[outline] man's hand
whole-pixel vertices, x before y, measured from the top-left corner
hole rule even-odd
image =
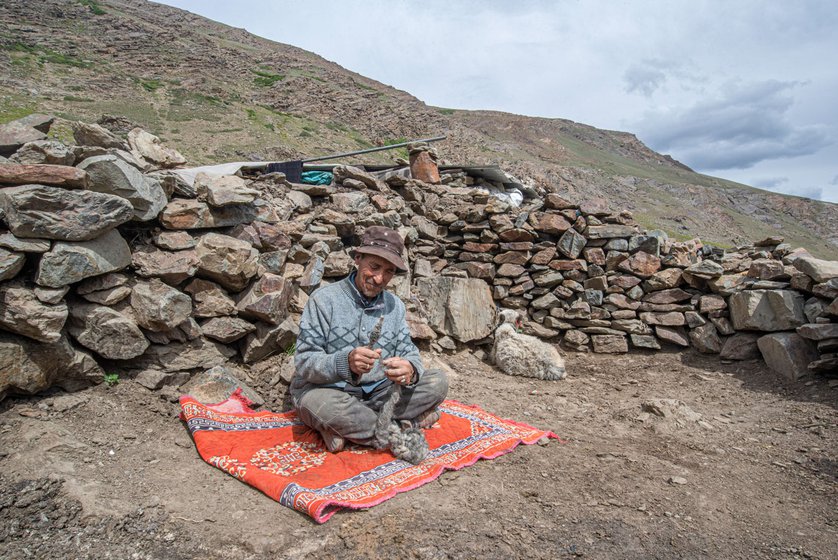
[[[391,357],[382,361],[382,364],[385,368],[385,376],[393,382],[404,385],[412,383],[415,372],[412,364],[406,359],[399,357]]]
[[[348,359],[350,370],[358,377],[369,372],[376,360],[380,358],[382,350],[378,349],[373,350],[366,347],[358,347],[350,352]]]

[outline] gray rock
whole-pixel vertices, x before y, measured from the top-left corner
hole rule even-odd
[[[52,305],[42,303],[36,296],[32,289],[16,283],[5,283],[0,285],[0,328],[42,342],[57,342],[61,337],[61,332],[68,315],[67,306],[63,303]]]
[[[572,350],[586,352],[588,351],[588,345],[590,340],[589,336],[581,331],[575,329],[571,329],[566,332],[562,342],[564,346]]]
[[[65,336],[52,343],[35,342],[27,338],[6,334],[0,331],[0,400],[12,393],[35,394],[56,385],[70,392],[103,380],[104,373],[88,354],[74,349]]]
[[[256,324],[257,330],[249,335],[241,344],[242,359],[244,363],[252,363],[263,359],[273,354],[287,351],[294,346],[299,333],[298,319],[290,315],[279,325],[269,325],[262,323]]]
[[[201,332],[207,337],[223,343],[228,344],[240,339],[250,333],[256,331],[256,326],[242,319],[231,317],[217,317],[207,321],[201,325]]]
[[[727,317],[710,317],[710,320],[715,327],[721,335],[726,336],[734,334],[736,332],[731,323]]]
[[[810,324],[804,324],[796,329],[797,334],[809,340],[820,341],[832,338],[838,338],[838,323],[820,323],[816,324],[812,323]]]
[[[113,155],[103,155],[89,158],[83,161],[78,167],[86,171],[90,179],[88,189],[94,191],[118,196],[129,201],[133,208],[135,221],[148,221],[154,219],[166,205],[168,201],[165,193],[159,183],[155,181],[146,181],[141,173],[134,167]]]
[[[249,204],[255,201],[259,196],[260,192],[247,186],[247,182],[240,177],[232,175],[231,176],[213,177],[199,173],[195,180],[195,187],[199,200],[207,202],[210,206],[218,208],[226,206],[241,204]]]
[[[185,280],[194,276],[197,272],[199,262],[196,250],[188,250],[172,252],[158,250],[152,247],[145,247],[134,251],[132,258],[132,263],[137,275],[144,277],[158,277],[168,284],[175,285],[179,284]]]
[[[135,322],[128,317],[111,308],[95,304],[75,303],[70,306],[70,320],[68,324],[68,331],[79,343],[103,357],[108,359],[123,360],[130,359],[140,355],[148,348],[149,343]]]
[[[188,381],[189,377],[188,373],[184,372],[165,372],[154,369],[150,369],[139,372],[134,378],[134,381],[150,390],[158,390],[165,386],[170,386],[177,387]]]
[[[43,303],[53,305],[60,303],[69,290],[69,286],[64,286],[60,288],[45,288],[37,286],[33,290],[37,299]]]
[[[611,321],[612,328],[632,334],[652,334],[652,329],[647,324],[640,320],[634,319],[619,319]]]
[[[434,330],[449,336],[461,342],[467,342],[484,338],[494,330],[496,316],[496,309],[489,286],[483,280],[447,277],[418,279],[417,286],[420,298],[424,303],[429,323]]]
[[[682,302],[691,298],[691,294],[679,288],[671,288],[652,292],[643,297],[642,301],[657,304],[662,304]]]
[[[216,366],[205,371],[195,374],[181,389],[184,393],[205,404],[213,404],[228,400],[235,390],[241,388],[243,396],[250,400],[254,406],[262,406],[265,402],[260,395],[236,377],[232,369],[222,366]]]
[[[135,313],[138,324],[144,328],[153,331],[164,331],[173,329],[189,318],[192,311],[192,302],[189,296],[167,285],[158,279],[152,279],[147,282],[139,282],[134,286],[131,296],[130,303]]]
[[[693,346],[702,353],[715,354],[721,353],[722,343],[716,330],[712,323],[707,324],[697,327],[690,331],[689,334]]]
[[[560,238],[557,244],[557,249],[564,255],[572,259],[576,259],[580,254],[584,248],[587,242],[587,239],[573,229],[568,229]]]
[[[139,369],[161,369],[168,372],[177,371],[183,371],[216,366],[223,364],[236,354],[235,350],[227,346],[200,337],[186,342],[171,342],[165,345],[152,344],[143,355],[133,360],[131,364]]]
[[[153,241],[156,246],[164,250],[177,251],[194,248],[197,242],[187,231],[161,231],[154,235]]]
[[[650,325],[677,326],[682,326],[686,324],[685,318],[683,313],[677,312],[659,313],[645,312],[640,314],[640,320]]]
[[[585,232],[586,237],[590,239],[601,239],[622,238],[626,238],[630,237],[636,233],[636,226],[630,226],[611,224],[606,225],[588,226]],[[629,248],[627,244],[625,248]]]
[[[288,315],[289,311],[288,306],[294,290],[291,282],[280,276],[267,273],[241,295],[236,306],[240,316],[261,321],[275,325],[281,323]]]
[[[110,273],[86,279],[76,285],[76,293],[82,295],[126,285],[129,280],[126,275],[118,273]]]
[[[220,286],[210,281],[199,279],[195,279],[186,286],[185,291],[191,295],[195,304],[193,315],[200,318],[205,318],[221,316],[227,316],[236,314],[236,307],[235,303]]]
[[[679,327],[655,326],[655,332],[658,338],[664,341],[683,347],[688,347],[690,343],[686,332],[683,328]]]
[[[42,253],[48,251],[51,246],[50,240],[37,239],[18,238],[11,233],[7,232],[0,234],[0,248],[4,248],[13,251],[28,253]]]
[[[220,208],[213,208],[201,201],[189,199],[174,199],[168,203],[159,215],[160,223],[168,229],[181,230],[215,228],[233,226],[254,221],[258,215],[258,209],[254,204],[225,206]]]
[[[53,165],[72,166],[75,162],[75,155],[66,145],[58,141],[46,140],[37,140],[35,141],[26,143],[11,156],[10,161],[22,164],[38,164]]]
[[[761,355],[757,343],[760,335],[751,333],[737,333],[725,339],[720,354],[720,359],[731,360],[746,360],[759,358]]]
[[[128,143],[132,152],[144,159],[152,163],[161,168],[170,168],[179,166],[186,163],[186,158],[173,149],[163,146],[159,138],[151,134],[140,128],[135,128],[128,132]]]
[[[345,192],[332,194],[330,198],[338,211],[349,213],[356,213],[368,211],[370,208],[370,201],[368,196],[363,192]]]
[[[30,142],[43,140],[47,137],[45,133],[19,121],[14,121],[0,125],[0,156],[10,156],[21,147]]]
[[[793,265],[794,267],[810,276],[815,282],[820,283],[826,282],[833,278],[838,278],[838,261],[829,261],[817,259],[810,256],[802,256],[794,260]]]
[[[214,281],[228,289],[237,292],[242,290],[256,274],[258,270],[258,251],[249,244],[231,237],[214,233],[210,233],[203,236],[198,243],[196,250],[199,262],[198,275]]]
[[[26,261],[26,256],[22,253],[12,252],[2,248],[0,248],[0,281],[8,280],[16,276],[23,268]]]
[[[109,306],[113,305],[123,300],[131,295],[132,291],[130,287],[126,286],[119,286],[82,295],[85,300],[102,305]]]
[[[626,337],[622,335],[615,335],[595,335],[591,336],[593,347],[593,351],[596,353],[628,353],[628,345]]]
[[[71,242],[57,242],[50,251],[44,254],[39,264],[35,281],[42,286],[57,288],[74,283],[89,277],[96,276],[125,268],[131,263],[131,255],[129,247],[117,230],[111,230],[100,237],[91,241]]]
[[[5,220],[12,233],[17,237],[53,239],[67,241],[83,241],[97,238],[115,227],[128,221],[133,217],[133,208],[127,200],[113,195],[37,185],[25,185],[0,189],[0,209],[6,216]]]
[[[760,351],[767,365],[773,370],[788,379],[795,380],[808,373],[808,365],[819,358],[815,344],[795,333],[781,332],[766,335],[759,338],[757,342]]]
[[[124,150],[128,148],[127,143],[100,125],[76,122],[73,125],[73,134],[76,144],[80,146],[96,146],[104,148],[114,148]]]
[[[797,292],[785,290],[750,290],[736,293],[730,296],[729,301],[730,314],[733,325],[736,330],[755,330],[768,332],[794,329],[806,322],[803,310],[804,304],[803,296]]]
[[[655,336],[638,334],[630,334],[630,338],[631,342],[634,347],[655,350],[660,350],[661,346]]]
[[[828,308],[828,302],[816,297],[811,297],[804,303],[804,314],[809,322],[812,323],[820,317],[825,317],[829,314],[827,310]]]
[[[719,277],[725,272],[722,266],[714,261],[704,260],[699,263],[689,266],[683,273],[690,276],[707,280],[711,280]]]

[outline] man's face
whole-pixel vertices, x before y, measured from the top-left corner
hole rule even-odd
[[[396,272],[396,267],[387,260],[375,255],[365,254],[359,254],[355,256],[355,261],[358,271],[355,280],[356,286],[360,293],[369,299],[373,299],[384,290]]]

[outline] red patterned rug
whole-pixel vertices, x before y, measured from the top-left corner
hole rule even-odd
[[[478,408],[447,400],[440,407],[441,419],[434,427],[425,431],[431,452],[418,466],[396,459],[387,451],[352,445],[336,455],[326,451],[320,435],[301,423],[294,412],[281,413],[257,412],[250,409],[246,400],[236,394],[228,400],[214,405],[205,405],[188,396],[180,397],[182,414],[200,455],[205,461],[252,486],[284,505],[307,514],[321,524],[342,508],[358,509],[367,508],[436,479],[446,470],[458,470],[473,464],[479,459],[491,459],[511,451],[520,443],[532,444],[544,437],[559,437],[551,432],[539,430],[525,424],[499,418]]]

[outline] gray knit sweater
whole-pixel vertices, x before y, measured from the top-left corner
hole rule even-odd
[[[412,363],[419,379],[424,371],[418,351],[411,339],[405,317],[405,307],[402,301],[391,293],[384,291],[371,301],[367,301],[355,287],[353,274],[339,282],[320,288],[311,295],[303,312],[295,355],[295,373],[290,387],[292,396],[296,402],[310,388],[329,386],[340,388],[346,385],[375,386],[385,377],[383,367],[376,367],[358,379],[354,379],[348,365],[348,355],[356,347],[368,345],[370,334],[379,318],[384,315],[380,338],[373,348],[382,348],[382,359],[390,357],[401,357]]]

